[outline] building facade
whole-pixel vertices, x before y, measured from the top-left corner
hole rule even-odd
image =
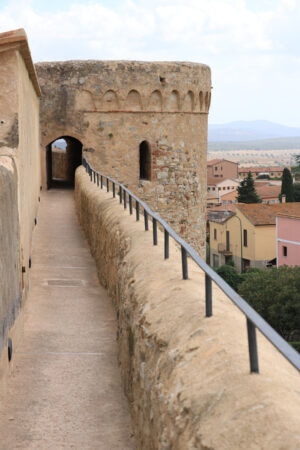
[[[207,173],[208,177],[225,178],[231,178],[235,179],[238,178],[238,163],[224,159],[215,159],[207,162]]]
[[[299,210],[299,214],[295,215],[289,214],[279,214],[276,218],[276,237],[277,259],[277,267],[284,265],[293,266],[300,266],[300,208]]]
[[[238,172],[239,177],[245,178],[248,174],[250,171],[252,174],[254,179],[258,177],[259,175],[263,174],[267,174],[272,178],[280,178],[282,175],[284,167],[239,167]]]
[[[300,215],[300,203],[264,204],[260,204],[244,204],[230,205],[235,207],[235,214],[225,211],[221,220],[213,217],[209,219],[210,247],[210,262],[217,267],[228,262],[231,258],[239,271],[244,271],[251,267],[264,268],[276,265],[276,216],[283,213],[286,214]]]

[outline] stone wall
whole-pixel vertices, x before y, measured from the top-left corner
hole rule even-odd
[[[41,105],[41,139],[44,148],[56,139],[63,136],[70,136],[82,142],[85,153],[96,169],[121,181],[148,203],[203,255],[205,254],[206,157],[207,135],[207,118],[210,104],[211,80],[209,67],[201,64],[185,63],[154,63],[119,61],[69,61],[61,62],[38,63],[36,67],[43,95]],[[139,164],[139,145],[146,140],[151,150],[151,179],[146,181],[140,179]]]
[[[163,260],[163,233],[158,233],[158,246],[152,246],[152,232],[145,232],[142,221],[138,223],[111,195],[90,182],[83,168],[79,168],[76,175],[75,196],[79,219],[90,244],[91,250],[97,264],[100,281],[108,290],[114,303],[118,320],[119,357],[124,388],[130,404],[138,447],[143,450],[240,449],[296,449],[299,445],[299,419],[300,415],[299,392],[299,373],[258,333],[260,375],[249,373],[246,322],[245,318],[224,295],[219,289],[213,286],[213,300],[214,316],[208,319],[204,318],[204,274],[189,260],[189,281],[181,280],[180,250],[170,241],[170,260]]]
[[[22,29],[0,34],[0,137],[0,193],[1,197],[0,210],[0,391],[5,382],[6,375],[9,371],[6,345],[8,336],[13,340],[13,348],[15,348],[22,322],[18,320],[21,305],[25,302],[29,286],[29,271],[31,252],[31,242],[37,213],[41,180],[41,172],[39,134],[39,99],[40,93],[34,68],[31,58],[25,32]]]

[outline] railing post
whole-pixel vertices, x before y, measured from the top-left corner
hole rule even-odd
[[[103,177],[101,174],[101,189],[103,189]]]
[[[127,207],[127,197],[125,189],[124,191],[124,209],[128,208]]]
[[[97,173],[97,185],[99,188],[99,173]]]
[[[96,172],[94,170],[94,178],[93,176],[94,180],[94,183],[96,183]]]
[[[139,206],[140,206],[138,201],[136,201],[136,221],[139,221],[140,219],[140,211]]]
[[[153,223],[153,245],[157,245],[157,220],[153,217],[152,221]]]
[[[209,275],[205,273],[205,301],[206,317],[211,317],[212,315],[212,281]]]
[[[132,201],[132,197],[133,196],[129,195],[129,211],[131,216],[133,213]]]
[[[167,259],[169,258],[169,234],[167,230],[165,228],[164,231],[164,258]]]
[[[257,348],[256,332],[256,328],[252,322],[247,318],[247,323],[248,345],[249,350],[250,368],[250,372],[253,373],[259,373],[258,355]]]
[[[116,189],[115,182],[113,182],[113,196],[115,199],[116,195]]]
[[[184,280],[187,280],[188,278],[188,266],[187,257],[187,253],[184,247],[182,246],[181,246],[182,264],[182,275]]]
[[[107,177],[107,184],[106,182],[107,188],[107,192],[109,192],[109,180]]]
[[[146,210],[144,208],[144,217],[145,231],[148,231],[149,230],[148,219],[148,214]]]
[[[121,185],[119,188],[119,195],[120,199],[119,197],[120,205],[122,202],[122,194],[123,196],[122,191]]]

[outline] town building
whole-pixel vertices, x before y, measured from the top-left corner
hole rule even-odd
[[[208,177],[207,180],[207,191],[210,192],[217,192],[219,195],[219,197],[230,191],[235,191],[240,184],[238,180],[237,179],[227,178],[222,178]]]
[[[224,159],[214,159],[207,162],[207,173],[208,177],[225,178],[238,178],[238,163]]]
[[[216,218],[210,216],[209,221],[210,249],[210,262],[215,268],[226,263],[232,258],[238,270],[243,272],[251,267],[266,268],[276,264],[276,217],[281,213],[295,215],[300,214],[300,203],[265,204],[261,203],[259,204],[242,204],[234,205],[236,209],[235,214],[225,211]]]
[[[266,174],[270,176],[270,178],[280,178],[282,175],[284,168],[282,167],[239,167],[238,169],[238,173],[239,177],[244,178],[248,175],[249,171],[252,174],[254,179],[258,177],[259,175]]]
[[[300,265],[300,203],[299,206],[298,211],[293,211],[293,213],[281,213],[277,215],[276,220],[276,238],[277,260],[277,267],[284,265],[292,266],[296,266]]]

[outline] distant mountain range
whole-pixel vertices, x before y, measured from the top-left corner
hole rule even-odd
[[[208,141],[212,142],[229,141],[233,142],[240,141],[245,141],[280,138],[291,137],[300,137],[300,128],[284,126],[273,122],[262,120],[257,120],[253,121],[238,121],[222,124],[212,124],[208,126]]]
[[[263,120],[258,120],[254,121],[238,121],[222,124],[214,124],[208,125],[208,151],[229,150],[282,150],[286,149],[291,150],[296,149],[300,149],[300,128],[294,127],[290,127]]]

